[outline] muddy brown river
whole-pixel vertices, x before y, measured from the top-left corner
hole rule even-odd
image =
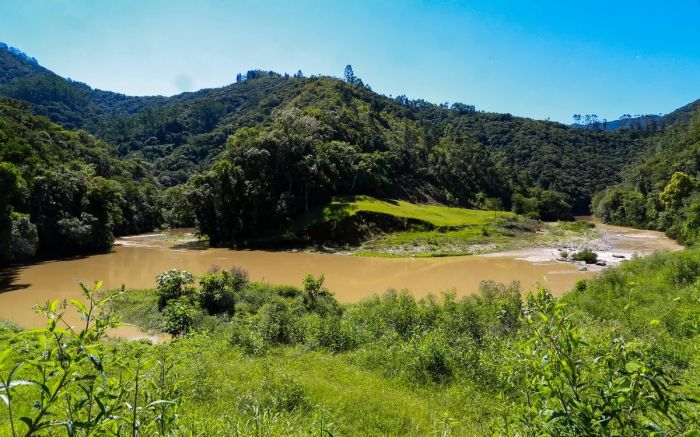
[[[47,261],[2,271],[0,286],[0,318],[12,321],[24,327],[37,327],[44,320],[33,312],[32,305],[52,299],[80,298],[77,281],[92,283],[96,280],[103,280],[106,288],[124,287],[133,289],[154,287],[156,274],[171,268],[185,269],[195,274],[204,274],[213,264],[223,267],[240,266],[248,271],[252,280],[280,284],[301,285],[304,274],[325,275],[327,285],[341,302],[353,302],[388,289],[409,289],[416,297],[454,289],[459,296],[477,291],[481,280],[492,280],[504,283],[519,280],[524,290],[530,290],[540,284],[557,293],[567,291],[578,279],[591,277],[604,267],[594,267],[580,272],[580,266],[556,260],[558,249],[531,249],[490,255],[435,258],[374,258],[303,252],[246,251],[217,248],[204,249],[180,248],[171,244],[154,244],[143,238],[133,237],[123,239],[108,253],[63,260]],[[677,250],[681,247],[660,233],[603,225],[597,225],[603,236],[597,241],[599,257],[613,265],[636,254],[643,255],[659,250]],[[138,331],[122,328],[122,335],[130,336]]]

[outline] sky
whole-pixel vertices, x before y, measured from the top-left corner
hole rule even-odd
[[[282,72],[342,76],[344,66],[351,63],[357,76],[381,94],[442,102],[474,104],[478,109],[570,123],[573,113],[594,114],[612,121],[624,114],[667,113],[700,97],[700,0],[575,1],[513,0],[413,1],[209,0],[0,0],[0,41],[19,48],[56,73],[98,88],[133,95],[167,95],[230,84],[238,73],[257,68]]]

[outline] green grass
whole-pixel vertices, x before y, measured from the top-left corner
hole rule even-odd
[[[346,243],[335,241],[316,241],[327,246],[341,248],[357,256],[380,257],[431,257],[460,256],[521,249],[536,246],[556,246],[568,241],[597,237],[597,232],[592,224],[580,222],[541,223],[507,211],[492,211],[468,209],[438,205],[416,204],[400,200],[382,200],[367,196],[350,196],[335,199],[326,205],[314,208],[290,223],[287,229],[266,238],[270,241],[284,241],[288,237],[293,241],[315,225],[346,219],[360,213],[374,213],[413,221],[406,229],[392,231],[375,229],[364,235],[361,242]]]
[[[423,221],[437,227],[449,227],[478,226],[490,224],[498,217],[513,217],[514,213],[503,211],[489,211],[468,209],[438,205],[416,204],[400,200],[381,200],[368,196],[355,196],[335,199],[327,205],[313,209],[293,223],[292,227],[305,227],[316,223],[337,220],[352,216],[360,212],[371,212],[385,214],[397,217]]]

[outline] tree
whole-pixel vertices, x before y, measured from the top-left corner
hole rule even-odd
[[[694,182],[686,173],[680,172],[676,172],[672,175],[671,179],[660,194],[659,198],[664,206],[668,209],[676,209],[680,207],[684,199],[690,194],[694,187]]]
[[[525,215],[539,217],[538,214],[539,203],[537,199],[533,197],[526,197],[519,193],[515,193],[512,198],[512,209],[516,214],[521,215]]]
[[[354,74],[352,66],[348,64],[345,68],[344,73],[344,78],[346,82],[352,85],[353,85],[357,82],[357,78]]]
[[[22,190],[23,180],[19,170],[14,164],[7,162],[0,162],[0,212],[9,212],[11,209],[11,203]]]

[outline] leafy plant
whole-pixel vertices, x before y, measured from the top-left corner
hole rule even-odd
[[[524,401],[519,404],[519,420],[510,431],[519,430],[527,435],[529,429],[554,435],[636,435],[653,432],[676,433],[682,430],[683,419],[677,407],[684,401],[674,391],[674,380],[640,349],[618,337],[613,340],[607,349],[592,355],[590,348],[564,305],[558,302],[545,290],[541,289],[536,296],[529,295],[525,312],[526,336],[519,346],[522,355],[509,370],[519,374],[518,385],[512,388],[521,391]]]
[[[188,297],[184,296],[170,301],[163,311],[164,315],[164,331],[176,337],[184,335],[188,333],[193,329],[198,312],[198,308],[194,305]]]
[[[85,301],[71,299],[69,303],[82,317],[84,323],[73,325],[65,320],[65,307],[56,300],[35,308],[47,318],[47,327],[20,333],[36,340],[36,347],[32,349],[32,357],[14,364],[8,372],[0,374],[0,396],[8,410],[11,434],[15,436],[19,434],[32,435],[51,433],[57,428],[63,428],[67,435],[113,434],[117,435],[145,433],[151,425],[162,431],[160,435],[167,435],[175,424],[175,419],[169,417],[167,405],[175,405],[174,401],[160,399],[142,389],[142,383],[149,367],[148,352],[141,350],[136,361],[129,358],[116,359],[112,370],[107,370],[108,360],[115,355],[106,353],[102,341],[109,330],[119,325],[118,320],[106,309],[106,305],[115,295],[101,293],[102,283],[98,281],[92,289],[80,284]],[[0,372],[8,367],[13,351],[9,348],[0,353]],[[166,374],[159,382],[155,381],[153,387],[162,388]],[[167,394],[162,390],[157,394]]]
[[[166,307],[171,300],[176,299],[192,292],[192,288],[188,286],[194,283],[195,279],[194,275],[184,270],[172,269],[165,272],[161,273],[156,277],[158,301],[158,308],[161,310]]]
[[[582,261],[588,264],[594,264],[598,261],[597,254],[589,249],[584,249],[571,255],[571,259],[575,261]]]

